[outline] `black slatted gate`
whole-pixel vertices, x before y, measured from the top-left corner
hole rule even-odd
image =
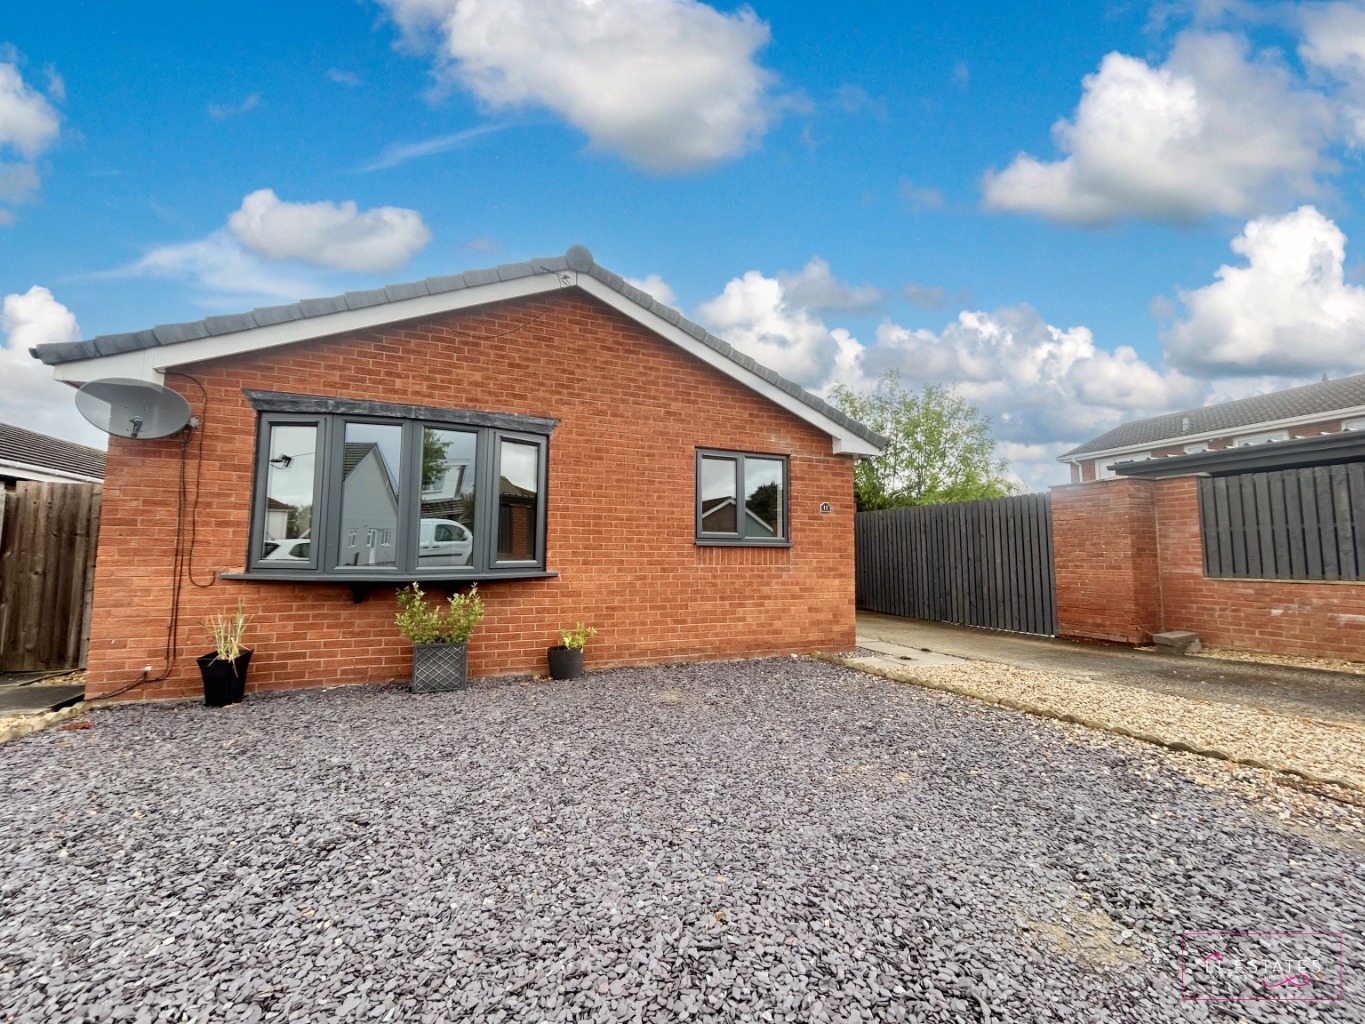
[[[906,617],[1033,634],[1056,635],[1057,622],[1050,494],[1031,494],[999,499],[858,513],[856,517],[856,596],[859,609]]]

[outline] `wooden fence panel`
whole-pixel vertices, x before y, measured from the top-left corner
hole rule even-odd
[[[22,482],[6,494],[0,526],[0,671],[17,672],[80,667],[85,659],[102,489],[101,485]]]
[[[1055,577],[1052,554],[1051,495],[1032,494],[986,501],[905,508],[858,513],[855,526],[855,581],[858,608],[899,616],[1043,635],[1056,635]]]
[[[1199,482],[1200,518],[1206,576],[1220,578],[1365,581],[1365,463],[1344,464],[1203,478]]]

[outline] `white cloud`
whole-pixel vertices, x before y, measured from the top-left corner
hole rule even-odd
[[[336,288],[325,285],[312,276],[286,273],[244,250],[239,242],[225,230],[219,230],[202,239],[184,243],[157,247],[129,266],[107,273],[112,277],[150,277],[189,282],[208,295],[207,305],[237,307],[245,301],[294,301],[306,295],[336,292]]]
[[[657,274],[653,273],[642,279],[628,277],[624,280],[631,285],[645,292],[661,303],[666,306],[675,306],[677,302],[676,292]]]
[[[361,85],[362,81],[358,74],[353,72],[335,68],[330,68],[325,74],[333,83],[354,87]]]
[[[241,208],[230,215],[227,226],[248,250],[272,260],[293,259],[322,266],[360,272],[391,270],[402,265],[431,241],[431,234],[417,211],[394,207],[382,207],[360,212],[355,201],[302,203],[282,202],[271,189],[262,189],[245,196]]]
[[[756,63],[754,54],[769,41],[769,29],[746,6],[728,14],[692,0],[382,0],[409,40],[420,44],[434,28],[443,71],[492,109],[546,108],[586,134],[594,147],[613,151],[653,173],[671,173],[708,167],[752,149],[767,129],[770,114],[767,93],[776,77]]]
[[[28,202],[39,189],[39,178],[34,162],[58,140],[60,133],[60,118],[49,100],[25,82],[16,62],[0,62],[0,225],[12,223],[13,211],[5,208]],[[49,70],[49,91],[59,101],[64,94],[64,86],[54,70]],[[17,155],[20,159],[3,159],[10,154]]]
[[[728,282],[722,294],[698,307],[697,318],[715,333],[768,368],[807,388],[821,389],[832,381],[857,343],[846,330],[829,328],[809,310],[789,302],[781,280],[767,277],[756,269]]]
[[[206,111],[213,120],[224,120],[247,113],[259,105],[261,97],[259,93],[252,93],[239,103],[227,105],[209,104]]]
[[[1130,216],[1177,222],[1193,221],[1207,214],[1247,214],[1268,198],[1315,193],[1315,175],[1326,166],[1320,151],[1331,124],[1332,113],[1324,97],[1298,87],[1286,69],[1271,55],[1250,56],[1245,40],[1235,35],[1191,32],[1179,37],[1166,63],[1156,68],[1137,58],[1111,52],[1083,83],[1084,93],[1074,117],[1053,126],[1054,141],[1066,157],[1050,163],[1022,153],[1003,171],[985,175],[985,203],[990,209],[1035,213],[1067,223],[1100,224]]]
[[[965,311],[940,331],[910,329],[886,320],[878,327],[872,342],[863,344],[846,329],[830,325],[811,309],[796,302],[783,280],[752,271],[730,281],[720,295],[699,307],[698,318],[723,338],[763,364],[820,394],[838,380],[857,391],[870,390],[883,370],[897,369],[908,387],[932,382],[951,384],[993,420],[993,432],[1023,480],[1034,486],[1065,480],[1067,472],[1053,461],[1062,451],[1127,420],[1202,403],[1209,387],[1178,372],[1156,369],[1126,345],[1109,351],[1097,345],[1087,327],[1059,328],[1047,323],[1028,304],[987,312]]]
[[[1356,3],[1331,2],[1301,5],[1296,11],[1303,38],[1298,51],[1304,63],[1342,86],[1337,98],[1345,134],[1358,144],[1365,143],[1365,9]]]
[[[26,293],[6,295],[0,308],[0,325],[6,336],[4,348],[0,350],[0,421],[101,448],[105,447],[105,436],[81,417],[74,404],[74,389],[54,380],[51,368],[29,355],[29,349],[35,345],[80,340],[80,331],[75,316],[44,287],[34,285]]]
[[[1303,206],[1287,215],[1252,220],[1230,246],[1247,261],[1243,265],[1219,267],[1214,283],[1179,295],[1186,312],[1163,336],[1170,362],[1196,372],[1230,374],[1315,375],[1323,371],[1365,371],[1365,288],[1345,281],[1345,236],[1335,223],[1311,206]]]
[[[812,256],[804,268],[796,274],[781,272],[779,277],[787,303],[815,310],[839,310],[865,312],[876,307],[886,298],[881,290],[870,284],[854,286],[838,279],[833,275],[827,262],[818,256]]]
[[[461,147],[480,136],[500,131],[506,126],[493,124],[487,124],[456,133],[439,136],[414,143],[394,144],[385,147],[378,158],[359,169],[364,173],[394,167],[415,159],[444,152]]]

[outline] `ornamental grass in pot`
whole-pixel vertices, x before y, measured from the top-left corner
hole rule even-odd
[[[564,680],[577,678],[582,675],[584,649],[588,640],[597,634],[597,629],[579,622],[574,627],[561,630],[562,645],[547,647],[547,654],[551,679]]]
[[[467,642],[477,624],[484,615],[484,607],[475,583],[467,594],[452,593],[445,608],[429,606],[418,584],[414,582],[396,593],[400,610],[396,618],[399,629],[413,644],[413,673],[409,691],[415,693],[443,692],[464,689],[468,684],[467,661]]]
[[[249,620],[240,601],[234,613],[218,613],[201,625],[215,650],[200,656],[197,660],[203,682],[205,706],[222,707],[242,702],[244,695],[247,671],[253,652],[241,645]]]

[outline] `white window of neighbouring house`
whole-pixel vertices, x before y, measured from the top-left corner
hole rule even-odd
[[[1234,443],[1236,447],[1246,447],[1289,440],[1288,430],[1282,430],[1237,438]]]
[[[790,541],[788,526],[788,461],[785,457],[750,453],[698,449],[696,464],[696,543],[706,545],[787,545]]]
[[[1345,420],[1342,425],[1342,431],[1358,431],[1365,430],[1365,417]]]
[[[261,414],[249,573],[325,578],[480,578],[544,568],[548,437],[556,421],[535,417],[253,392],[246,392]]]

